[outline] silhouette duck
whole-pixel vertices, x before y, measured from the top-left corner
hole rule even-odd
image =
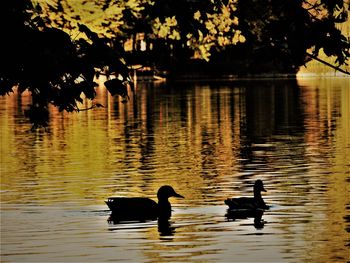
[[[168,220],[171,216],[171,205],[168,198],[173,197],[184,198],[183,196],[175,192],[175,191],[170,185],[165,185],[160,187],[157,193],[158,203],[151,199],[143,197],[133,197],[129,198],[123,197],[111,197],[106,201],[105,201],[110,210],[112,211],[111,218],[114,222],[123,221],[139,220],[140,221],[160,219]]]
[[[250,210],[265,209],[269,209],[269,208],[265,203],[261,195],[261,191],[266,192],[262,180],[256,180],[254,186],[254,197],[247,197],[233,198],[229,198],[225,200],[225,204],[229,206],[229,210]]]

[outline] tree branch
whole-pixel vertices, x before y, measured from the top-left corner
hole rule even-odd
[[[81,109],[77,108],[77,112],[85,111],[90,110],[95,108],[104,107],[102,104],[96,103],[98,104],[94,104],[91,106],[90,107]]]
[[[305,1],[303,2],[307,4],[311,7],[306,8],[306,10],[310,10],[315,9],[323,5],[323,3],[311,3],[307,1]]]
[[[334,69],[347,75],[350,75],[350,72],[347,71],[340,68],[341,67],[335,66],[319,58],[318,57],[307,52],[306,51],[306,55],[313,59],[322,63],[325,65],[330,67]]]

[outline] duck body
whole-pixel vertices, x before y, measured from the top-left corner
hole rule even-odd
[[[176,193],[174,189],[170,186],[166,185],[159,188],[157,195],[158,199],[158,203],[151,199],[143,197],[133,197],[129,198],[125,197],[111,197],[106,201],[105,201],[107,205],[112,212],[111,216],[114,221],[126,221],[135,220],[142,221],[160,219],[169,219],[171,216],[171,205],[168,198],[173,197],[184,198],[180,194]]]
[[[153,220],[157,218],[158,214],[158,204],[153,200],[148,198],[138,197],[127,198],[125,197],[112,197],[105,201],[107,205],[112,212],[112,216],[119,218],[122,220]]]
[[[249,210],[264,209],[268,209],[268,206],[267,206],[262,198],[260,200],[258,199],[246,197],[242,197],[238,198],[230,198],[225,200],[225,204],[229,206],[229,209],[244,209]]]
[[[254,185],[254,197],[247,197],[233,198],[229,198],[225,200],[225,204],[229,206],[229,210],[252,210],[263,209],[267,209],[269,208],[265,203],[261,195],[262,191],[266,192],[266,191],[261,180],[257,180]]]

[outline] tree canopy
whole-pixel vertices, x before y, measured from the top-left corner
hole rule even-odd
[[[181,69],[191,70],[191,63],[199,61],[212,72],[213,67],[220,72],[233,74],[294,73],[312,57],[316,58],[322,49],[327,56],[334,57],[334,67],[345,65],[350,57],[349,48],[349,36],[344,36],[336,24],[347,22],[350,5],[343,0],[136,0],[105,0],[101,1],[71,0],[33,1],[27,0],[9,1],[1,1],[1,29],[4,37],[2,41],[0,69],[0,95],[10,94],[16,86],[19,92],[28,90],[32,97],[32,104],[26,113],[35,127],[46,126],[49,120],[48,105],[52,104],[62,111],[80,111],[78,105],[84,98],[92,100],[96,97],[94,77],[99,74],[107,75],[105,86],[112,95],[118,95],[128,100],[127,86],[133,86],[129,73],[130,64],[139,62],[144,63],[143,57],[147,57],[147,62],[156,67],[164,67],[171,72]],[[133,52],[128,55],[123,46],[128,40],[135,39],[139,33],[143,34],[147,47],[145,52]],[[102,106],[99,104],[93,104],[92,108]]]
[[[121,40],[127,39],[138,33],[145,33],[147,41],[176,59],[183,56],[209,61],[212,54],[234,47],[240,47],[238,54],[244,49],[246,54],[254,54],[256,61],[261,54],[268,54],[289,64],[297,70],[299,66],[305,63],[307,49],[316,57],[321,49],[329,56],[334,56],[336,66],[344,65],[349,57],[349,36],[344,36],[336,26],[348,20],[349,4],[343,0],[176,0],[132,0],[120,1],[116,0],[90,1],[65,0],[59,1],[55,4],[42,4],[46,17],[55,13],[61,15],[53,20],[62,27],[77,28],[77,23],[81,21],[101,34],[108,37],[115,37]],[[250,67],[243,70],[249,71]]]

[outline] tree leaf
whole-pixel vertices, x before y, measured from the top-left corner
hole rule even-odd
[[[127,97],[128,95],[126,86],[125,86],[121,80],[117,79],[112,79],[104,82],[104,84],[109,92],[112,96],[117,95],[119,95],[123,97]]]
[[[96,94],[95,87],[98,85],[94,82],[83,81],[76,85],[80,86],[82,92],[85,94],[86,98],[91,99],[91,100],[95,98]]]

